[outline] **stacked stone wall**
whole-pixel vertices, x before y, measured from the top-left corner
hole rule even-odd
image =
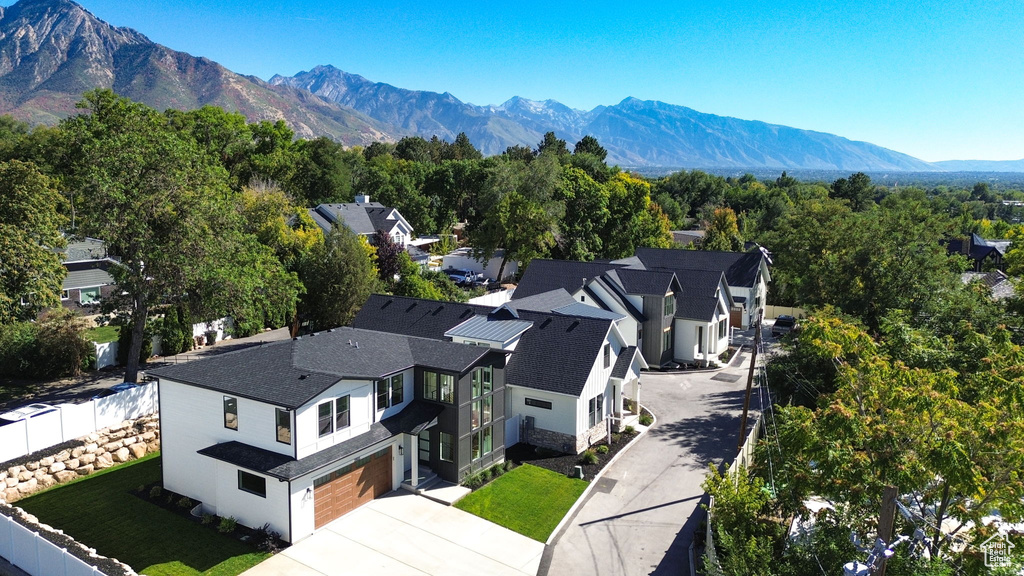
[[[159,420],[157,414],[133,420],[126,420],[116,426],[105,428],[75,440],[69,447],[66,443],[59,451],[42,456],[38,453],[28,456],[29,460],[24,462],[24,457],[0,466],[0,501],[13,502],[55,485],[65,483],[117,464],[140,458],[160,449]]]

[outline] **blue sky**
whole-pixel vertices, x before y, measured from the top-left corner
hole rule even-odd
[[[700,111],[827,132],[884,146],[925,159],[1024,159],[1024,3],[1019,0],[943,1],[860,0],[855,2],[722,0],[631,3],[530,1],[494,2],[315,1],[271,2],[260,0],[79,0],[84,7],[111,24],[133,27],[159,43],[219,62],[232,70],[266,79],[276,73],[290,75],[322,63],[399,87],[445,92],[475,104],[498,104],[515,95],[533,99],[554,99],[581,110],[618,102],[629,96],[687,106]]]

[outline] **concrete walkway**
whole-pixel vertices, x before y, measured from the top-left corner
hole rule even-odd
[[[711,463],[718,464],[735,456],[750,352],[745,348],[738,359],[721,371],[689,373],[643,373],[641,400],[658,418],[656,425],[609,469],[572,520],[546,551],[539,571],[540,575],[670,575],[690,574],[688,550],[694,532],[704,517],[700,505],[705,499],[701,485]],[[755,393],[753,408],[757,408]]]
[[[326,527],[244,573],[244,576],[274,576],[371,575],[386,574],[390,576],[459,575],[532,576],[537,573],[544,547],[541,543],[455,508],[446,506],[404,490],[397,490],[362,507],[333,522]]]

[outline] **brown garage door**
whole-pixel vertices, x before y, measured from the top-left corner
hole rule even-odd
[[[318,529],[331,521],[392,490],[392,469],[391,446],[378,452],[360,459],[353,463],[314,480],[314,504],[315,526]]]

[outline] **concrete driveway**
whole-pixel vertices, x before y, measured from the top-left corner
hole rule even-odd
[[[657,416],[657,424],[607,470],[575,517],[545,552],[539,574],[558,575],[583,574],[636,576],[689,574],[688,547],[704,515],[700,506],[705,500],[701,486],[710,464],[735,457],[750,353],[745,349],[734,365],[719,372],[686,374],[646,373],[642,376],[641,402]],[[753,424],[758,406],[755,388],[748,426]]]
[[[243,576],[390,575],[463,575],[532,576],[536,574],[544,548],[543,544],[457,509],[399,490],[374,501],[333,522],[326,527],[244,573]]]

